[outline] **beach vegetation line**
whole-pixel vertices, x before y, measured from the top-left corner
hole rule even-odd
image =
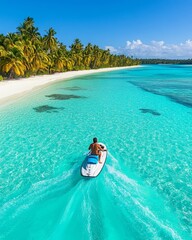
[[[34,19],[28,16],[24,21],[17,29],[17,32],[13,33],[9,33],[6,35],[0,34],[0,74],[1,78],[8,79],[20,77],[29,77],[33,75],[50,74],[58,72],[64,72],[74,70],[94,69],[110,67],[116,67],[138,65],[140,61],[124,55],[115,55],[110,53],[110,50],[104,50],[95,45],[89,43],[84,47],[79,39],[75,39],[69,48],[68,48],[56,38],[56,31],[52,28],[50,28],[43,37],[34,23]]]

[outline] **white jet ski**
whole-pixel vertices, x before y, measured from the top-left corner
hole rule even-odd
[[[89,152],[84,161],[81,167],[81,175],[85,177],[97,177],[101,171],[104,166],[107,156],[107,150],[106,146],[102,143],[99,143],[103,149],[103,151],[101,153],[101,160],[100,158],[101,163],[99,163],[99,156],[95,155],[91,155],[91,153]]]

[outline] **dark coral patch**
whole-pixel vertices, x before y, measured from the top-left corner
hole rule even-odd
[[[73,91],[84,90],[86,89],[76,86],[72,87],[66,87],[62,89]]]
[[[170,99],[175,102],[183,105],[187,107],[192,108],[192,98],[190,93],[184,92],[186,94],[183,96],[180,95],[182,94],[172,93],[163,92],[160,87],[158,90],[158,87],[154,85],[154,84],[150,86],[151,85],[147,86],[146,84],[141,83],[137,83],[133,81],[127,81],[130,83],[140,88],[145,91],[158,95],[164,96],[169,98]],[[177,89],[190,90],[191,90],[191,86],[179,85],[181,86],[177,86]],[[166,85],[166,88],[171,88],[176,89],[176,85],[175,86],[171,86],[167,87]],[[165,89],[165,86],[164,87]]]
[[[60,94],[52,94],[50,95],[46,95],[46,97],[51,98],[53,100],[66,100],[74,98],[75,99],[84,98],[86,97],[76,95],[72,95]]]
[[[50,113],[54,112],[55,113],[59,111],[57,110],[61,110],[65,108],[58,108],[47,105],[41,105],[43,106],[39,106],[35,108],[33,108],[36,112],[40,113],[47,112],[45,113]]]
[[[158,112],[154,110],[150,109],[145,109],[141,108],[143,109],[138,109],[143,113],[149,113],[155,116],[159,116],[162,115]]]

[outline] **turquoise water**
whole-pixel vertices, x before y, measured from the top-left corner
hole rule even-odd
[[[192,175],[191,171],[192,139],[192,66],[156,65],[105,73],[101,73],[61,82],[34,92],[26,97],[20,98],[16,102],[0,108],[0,147],[0,239],[12,240],[29,239],[41,240],[80,239],[102,240],[133,239],[192,239],[192,193],[191,189]],[[108,147],[109,152],[106,164],[101,174],[96,179],[85,179],[80,176],[80,167],[90,143],[95,136]]]

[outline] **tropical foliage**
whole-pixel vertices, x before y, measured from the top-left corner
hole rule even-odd
[[[14,78],[18,76],[22,76],[27,77],[33,75],[69,71],[73,70],[92,69],[111,67],[136,65],[140,63],[138,60],[127,57],[124,55],[112,55],[109,50],[104,50],[90,43],[84,47],[80,40],[76,39],[71,45],[69,49],[55,38],[56,33],[53,27],[49,29],[44,36],[40,35],[38,28],[34,26],[34,19],[29,17],[17,28],[17,33],[10,33],[5,36],[0,33],[0,74],[5,78]]]
[[[142,59],[140,60],[141,64],[192,64],[192,59]]]

